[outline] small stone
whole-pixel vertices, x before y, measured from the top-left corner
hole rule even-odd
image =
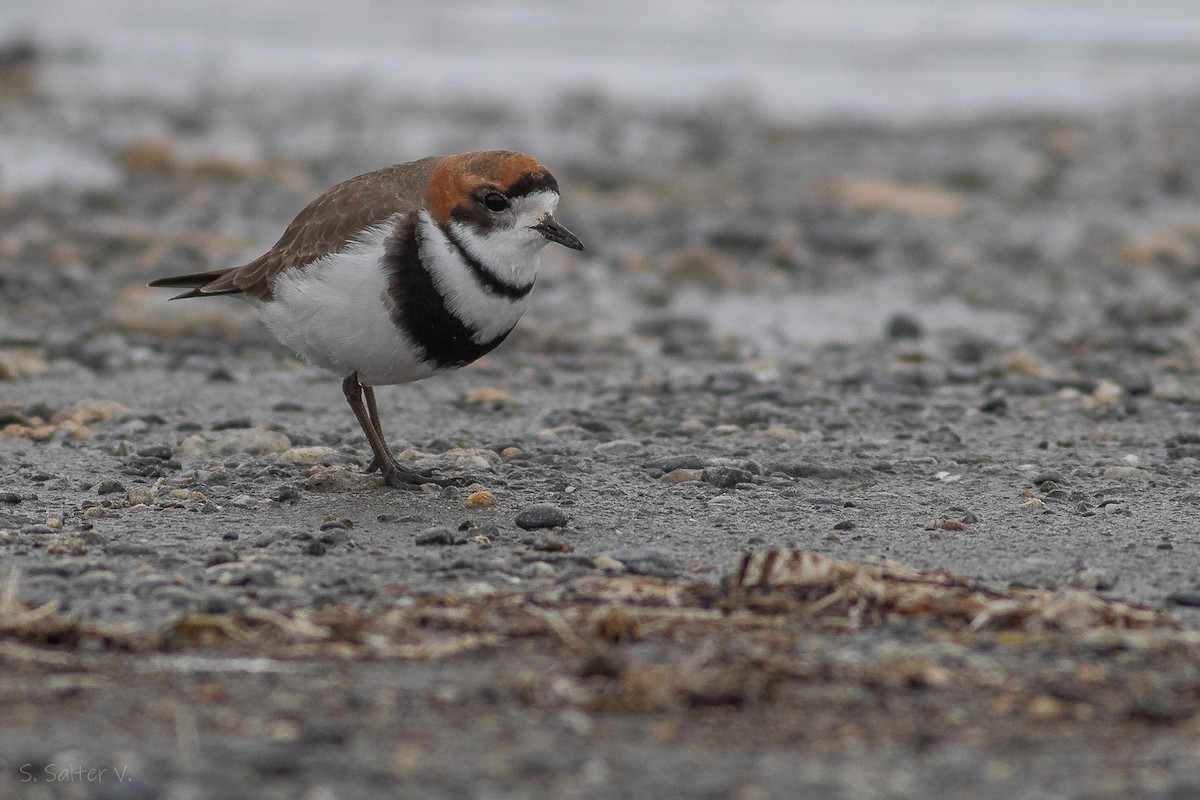
[[[527,507],[516,515],[515,522],[518,527],[528,530],[547,528],[563,527],[567,525],[568,519],[565,513],[553,504],[539,503]]]
[[[1151,476],[1147,470],[1138,467],[1130,466],[1114,466],[1106,469],[1104,473],[1104,478],[1112,480],[1117,480],[1138,481],[1149,480]]]
[[[154,497],[153,492],[150,487],[142,486],[136,486],[129,489],[127,493],[127,501],[131,506],[144,505],[152,505]]]
[[[535,561],[527,566],[525,570],[527,576],[531,578],[548,580],[556,577],[557,571],[554,566],[544,561]]]
[[[524,451],[520,448],[514,446],[510,446],[503,449],[500,453],[500,457],[503,459],[508,459],[522,454]]]
[[[539,552],[560,553],[570,553],[574,552],[574,548],[571,544],[560,538],[554,536],[546,535],[537,538],[532,546],[534,550]]]
[[[88,551],[88,546],[83,540],[77,537],[65,536],[57,537],[48,544],[45,550],[48,555],[61,556],[79,556],[86,555]]]
[[[476,491],[469,494],[464,503],[465,508],[487,508],[494,507],[497,503],[497,498],[491,491]]]
[[[206,567],[210,567],[222,564],[237,562],[240,558],[234,551],[222,548],[214,551],[210,553],[206,560]]]
[[[1032,700],[1027,708],[1027,715],[1030,720],[1037,722],[1048,722],[1062,720],[1070,716],[1070,707],[1062,701],[1048,695],[1040,695]]]
[[[137,450],[136,455],[143,458],[151,458],[166,461],[171,459],[173,455],[173,451],[171,447],[167,445],[155,445]]]
[[[277,585],[278,576],[275,570],[265,565],[241,562],[218,564],[207,568],[206,573],[209,580],[220,585],[261,587]]]
[[[416,536],[414,543],[419,546],[440,545],[453,545],[459,543],[459,539],[449,528],[442,526],[437,526],[426,529]]]
[[[885,327],[885,333],[886,337],[893,340],[906,339],[917,339],[924,335],[924,328],[918,319],[906,313],[896,313],[889,318]]]
[[[833,526],[834,530],[845,531],[853,530],[856,528],[856,524],[851,520],[844,520],[837,523]]]
[[[704,469],[707,465],[707,459],[697,455],[681,455],[656,459],[645,464],[642,466],[654,477],[660,477],[664,474],[679,469]]]
[[[608,555],[604,554],[594,558],[593,564],[596,569],[602,570],[608,572],[624,572],[626,568],[624,564]]]
[[[1100,567],[1089,567],[1076,574],[1071,582],[1073,587],[1093,591],[1107,591],[1113,589],[1117,582],[1119,576],[1111,570]]]
[[[320,492],[341,493],[370,490],[376,488],[382,484],[382,480],[379,476],[341,469],[329,469],[310,476],[305,480],[305,487],[310,490]]]
[[[332,447],[318,446],[296,446],[281,452],[278,457],[279,462],[284,463],[304,465],[325,464],[336,460],[337,452]]]
[[[720,488],[733,488],[742,483],[749,483],[753,481],[753,475],[747,470],[732,467],[714,466],[703,469],[703,481]]]
[[[1194,592],[1187,591],[1172,593],[1166,597],[1166,602],[1178,606],[1195,608],[1200,607],[1200,592]]]
[[[102,506],[92,506],[85,510],[84,515],[89,518],[102,518],[107,516],[107,510]]]
[[[630,439],[619,439],[602,443],[593,447],[593,452],[598,455],[605,454],[628,456],[639,453],[644,449],[642,443],[636,440]]]
[[[119,481],[113,480],[106,480],[99,483],[96,488],[97,495],[103,495],[117,493],[126,491],[125,487]]]
[[[705,469],[690,469],[682,468],[673,470],[662,475],[660,479],[663,483],[670,484],[676,484],[688,482],[699,482],[704,480]]]
[[[307,555],[316,556],[320,556],[326,554],[326,545],[317,540],[312,540],[304,545],[302,548],[302,552]]]
[[[284,452],[291,449],[291,443],[286,435],[259,427],[222,430],[210,438],[197,434],[190,436],[181,443],[180,448],[185,455],[196,455],[206,453],[217,455],[229,455],[245,453],[255,455],[264,455]]]
[[[466,392],[464,402],[468,405],[500,406],[509,402],[510,398],[508,389],[501,387],[491,387],[486,386],[474,388]]]
[[[632,547],[615,549],[608,555],[613,559],[619,562],[631,573],[664,578],[674,578],[682,572],[682,568],[671,554],[663,550],[647,547]]]

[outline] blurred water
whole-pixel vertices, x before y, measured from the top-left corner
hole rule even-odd
[[[27,32],[58,50],[76,47],[78,58],[51,71],[61,90],[185,93],[218,87],[356,80],[387,93],[435,97],[489,97],[527,104],[568,90],[593,89],[621,97],[685,103],[732,92],[748,93],[772,114],[797,119],[842,115],[911,119],[1011,110],[1084,109],[1133,97],[1191,90],[1200,83],[1200,3],[1195,0],[782,0],[609,0],[591,3],[540,0],[103,0],[5,0],[0,11],[0,35]]]

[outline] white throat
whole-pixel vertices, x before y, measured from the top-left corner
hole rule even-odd
[[[527,296],[508,297],[485,288],[471,266],[461,256],[456,246],[425,210],[419,215],[420,257],[451,314],[476,331],[474,342],[485,343],[511,330],[527,307]],[[546,241],[534,232],[536,239],[515,231],[497,231],[489,237],[480,236],[465,225],[453,222],[451,228],[458,243],[479,266],[503,283],[518,287],[528,287],[535,281],[539,263],[539,253]]]

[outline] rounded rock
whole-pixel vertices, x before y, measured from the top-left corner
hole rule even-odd
[[[518,527],[527,530],[550,528],[565,527],[568,522],[567,515],[556,506],[546,503],[539,503],[528,506],[516,515],[515,522]]]

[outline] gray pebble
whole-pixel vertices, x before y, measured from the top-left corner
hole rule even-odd
[[[210,567],[222,564],[237,562],[240,558],[236,553],[229,549],[221,548],[210,553],[205,562],[206,567]]]
[[[126,491],[124,485],[115,480],[106,480],[99,483],[96,488],[97,495],[102,495],[118,493]]]
[[[719,488],[734,488],[740,483],[752,483],[753,477],[749,471],[732,467],[718,466],[713,466],[703,469],[703,480],[708,483]]]
[[[517,514],[515,521],[518,527],[527,530],[546,528],[564,527],[569,522],[566,514],[556,506],[544,503],[539,503],[528,506]]]
[[[678,469],[704,469],[708,463],[707,459],[698,455],[681,455],[656,459],[642,465],[654,478]]]
[[[148,596],[155,601],[165,602],[176,608],[188,608],[194,603],[196,596],[193,589],[168,583],[148,590]]]
[[[118,576],[114,572],[107,570],[90,570],[74,577],[70,584],[73,589],[83,592],[94,592],[109,591],[115,589],[120,583]]]
[[[238,562],[220,564],[208,567],[206,571],[206,577],[210,582],[236,586],[249,586],[253,587],[274,586],[277,582],[277,575],[275,570],[264,565]]]
[[[1091,591],[1107,591],[1112,589],[1116,584],[1119,576],[1111,570],[1100,567],[1089,567],[1076,574],[1071,582],[1074,587]]]
[[[906,313],[896,313],[891,316],[886,323],[885,334],[891,340],[905,339],[917,339],[924,335],[924,328],[918,319]]]
[[[631,573],[664,578],[674,578],[682,572],[682,568],[673,556],[666,551],[649,547],[631,547],[616,549],[607,555],[619,562]]]
[[[439,545],[453,545],[463,543],[461,539],[447,527],[443,526],[436,526],[427,529],[418,534],[415,540],[415,544],[420,546]]]
[[[154,597],[156,593],[167,587],[173,586],[172,580],[160,574],[152,574],[140,577],[134,583],[132,587],[132,591],[135,596],[143,598]]]
[[[210,591],[199,595],[196,599],[197,610],[201,613],[210,614],[219,614],[228,613],[236,609],[239,604],[237,596],[231,593]]]

